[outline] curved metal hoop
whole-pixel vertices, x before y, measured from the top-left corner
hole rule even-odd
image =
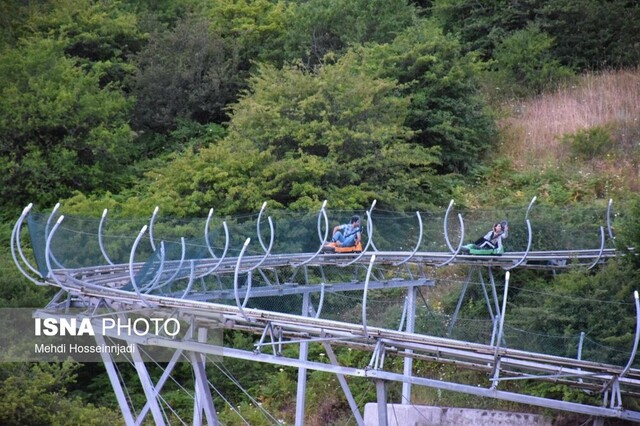
[[[465,230],[464,226],[464,222],[461,214],[459,212],[458,217],[459,221],[461,230],[460,240],[458,246],[455,250],[450,258],[444,262],[440,264],[436,265],[436,269],[447,265],[455,259],[459,253],[463,243],[464,239]]]
[[[10,243],[11,252],[14,263],[23,276],[33,283],[39,286],[46,285],[46,284],[34,279],[21,265],[16,254],[17,251],[24,264],[35,274],[41,279],[44,278],[40,272],[28,261],[22,250],[20,239],[20,234],[23,222],[33,206],[31,202],[29,205],[24,208],[21,215],[14,226],[11,234]]]
[[[525,221],[527,226],[528,236],[528,240],[527,247],[523,256],[520,260],[510,267],[503,267],[503,270],[509,271],[517,267],[523,263],[526,259],[530,251],[532,243],[532,231],[530,222],[529,218],[529,214],[534,204],[537,199],[537,196],[534,196],[530,202],[526,211],[525,217]]]
[[[520,260],[510,267],[507,268],[503,268],[504,270],[509,271],[517,267],[523,263],[526,259],[529,253],[532,243],[532,234],[530,220],[526,218],[526,222],[528,231],[528,242],[527,247],[523,256]]]
[[[150,219],[150,223],[148,228],[149,230],[149,237],[152,250],[155,251],[156,249],[153,232],[155,220],[159,211],[159,206],[156,206]]]
[[[316,311],[315,316],[316,319],[320,318],[320,317],[322,310],[324,301],[325,291],[326,285],[324,281],[321,284],[320,299],[318,303],[318,306]]]
[[[58,279],[56,275],[53,271],[51,264],[51,260],[53,256],[50,249],[51,247],[51,242],[55,233],[65,217],[62,214],[58,219],[53,227],[47,237],[45,248],[45,261],[47,266],[48,272],[47,277],[53,279],[58,285],[60,287],[64,289],[66,288]]]
[[[222,222],[225,233],[225,244],[223,252],[216,265],[201,275],[196,278],[200,278],[211,274],[220,266],[226,255],[229,247],[230,240],[228,227],[226,221]],[[211,216],[213,213],[213,209],[211,209],[206,223],[205,230],[205,238],[206,244],[210,253],[215,260],[216,257],[210,244],[208,230]]]
[[[250,238],[247,238],[244,243],[242,248],[238,256],[234,273],[234,295],[237,306],[241,314],[245,320],[250,321],[244,311],[239,299],[239,289],[238,280],[240,267],[242,259],[247,248],[251,240]]]
[[[604,229],[601,225],[600,230],[600,236],[601,236],[600,240],[601,240],[599,253],[597,258],[595,260],[588,268],[590,270],[596,266],[599,262],[601,260],[604,249],[605,241],[605,234]]]
[[[265,247],[262,243],[265,253],[261,260],[255,265],[246,270],[245,272],[249,272],[254,270],[261,266],[266,260],[272,250],[275,238],[275,235],[273,223],[271,217],[268,217],[268,220],[270,228],[270,242],[268,247]],[[259,219],[257,228],[258,232],[258,236],[260,239],[260,230]]]
[[[190,271],[189,280],[186,288],[184,292],[180,298],[183,299],[188,295],[191,290],[193,283],[195,279],[195,261],[192,259],[190,262]]]
[[[129,265],[129,275],[131,283],[138,297],[142,299],[142,295],[135,279],[133,264],[134,264],[135,252],[140,241],[144,234],[147,230],[147,225],[144,225],[135,240],[130,252]]]
[[[102,233],[104,223],[106,219],[106,217],[108,213],[108,209],[105,208],[101,217],[101,219],[99,223],[98,232],[98,241],[100,250],[103,256],[110,266],[115,264],[112,262],[107,254],[103,244]]]
[[[51,223],[55,214],[60,207],[61,205],[60,203],[56,203],[50,214],[45,226],[45,236],[47,239],[49,235],[49,231]],[[64,267],[51,253],[53,262],[55,263],[58,268],[63,269]]]
[[[317,228],[318,236],[320,241],[320,245],[317,251],[309,258],[299,263],[293,264],[294,267],[299,267],[304,265],[310,262],[316,258],[322,251],[323,247],[327,241],[329,230],[328,218],[326,212],[326,208],[327,200],[325,200],[322,205],[320,210],[318,214],[317,223]],[[324,219],[325,231],[323,237],[322,232],[322,225],[321,221],[322,217]]]
[[[366,313],[368,292],[368,288],[374,262],[375,262],[376,255],[372,253],[369,263],[365,280],[364,288],[363,292],[362,311],[362,322],[364,334],[368,336],[367,323],[367,317]]]
[[[445,241],[449,249],[452,253],[455,251],[451,243],[450,242],[448,234],[448,218],[451,210],[454,204],[454,200],[452,199],[449,204],[444,216],[443,227]]]
[[[419,237],[417,243],[412,252],[409,256],[401,261],[393,263],[393,266],[399,266],[407,262],[412,258],[414,257],[420,247],[422,241],[423,233],[423,225],[421,217],[419,211],[415,211],[418,219],[419,227]]]
[[[618,378],[621,378],[626,375],[635,359],[637,352],[638,347],[640,340],[640,306],[639,295],[638,291],[634,291],[634,297],[636,312],[636,326],[634,342],[633,348],[629,358],[628,362],[623,370],[620,374]]]
[[[613,235],[611,221],[611,209],[613,201],[611,198],[608,203],[608,205],[606,215],[606,220],[608,235],[611,240],[615,240],[615,236]]]

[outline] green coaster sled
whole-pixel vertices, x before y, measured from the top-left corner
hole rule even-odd
[[[471,243],[461,247],[461,252],[476,255],[502,255],[504,252],[504,248],[497,248],[493,249],[485,248],[479,248],[473,243]]]

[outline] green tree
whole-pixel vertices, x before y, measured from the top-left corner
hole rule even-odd
[[[289,60],[302,59],[307,66],[312,66],[321,62],[329,52],[344,53],[349,45],[372,43],[386,43],[392,41],[397,34],[413,24],[417,16],[415,7],[405,0],[311,0],[299,4],[285,36],[285,50]]]
[[[497,132],[492,115],[479,90],[478,78],[483,68],[473,55],[463,53],[460,44],[455,38],[445,35],[433,20],[425,20],[403,32],[391,43],[371,47],[364,54],[364,64],[378,76],[400,81],[403,95],[411,100],[410,109],[405,123],[414,131],[413,142],[426,147],[439,147],[441,158],[439,171],[443,173],[467,171],[477,163],[497,139]]]
[[[102,74],[95,70],[83,70],[76,61],[63,56],[63,43],[48,39],[23,40],[17,48],[4,50],[0,67],[0,196],[6,203],[3,207],[6,214],[31,202],[48,205],[70,195],[71,191],[118,190],[127,179],[122,167],[132,161],[135,151],[127,119],[130,103],[116,87],[100,85]]]
[[[573,72],[568,68],[561,65],[559,60],[554,58],[552,52],[553,40],[548,34],[541,32],[538,26],[531,25],[526,28],[514,32],[498,44],[494,52],[493,74],[496,78],[495,83],[502,91],[504,96],[523,96],[540,94],[545,90],[555,89],[559,84],[573,76]]]
[[[62,363],[26,363],[4,364],[0,367],[0,423],[7,426],[42,425],[62,426],[72,424],[82,424],[96,426],[122,424],[121,415],[106,408],[100,408],[76,398],[70,397],[65,388],[75,381],[78,364],[70,362]]]
[[[34,6],[25,25],[31,36],[54,39],[60,41],[65,56],[76,58],[79,64],[85,68],[97,67],[101,75],[101,86],[112,82],[123,84],[133,72],[133,68],[128,62],[130,56],[139,50],[146,43],[146,34],[140,31],[137,15],[126,10],[120,2],[81,0],[49,0]]]
[[[235,98],[240,81],[237,75],[239,62],[236,48],[232,41],[226,40],[209,30],[209,23],[205,20],[193,17],[181,20],[173,31],[153,34],[147,47],[136,56],[138,71],[135,77],[133,94],[137,97],[133,121],[138,129],[163,134],[176,129],[178,120],[185,119],[203,124],[211,122],[221,122],[226,120],[225,108],[228,103]]]
[[[401,208],[424,205],[428,202],[436,161],[435,149],[430,149],[408,142],[413,132],[403,125],[408,111],[409,100],[398,95],[398,87],[393,81],[371,77],[364,73],[356,55],[347,54],[335,64],[324,66],[313,74],[292,66],[280,70],[264,64],[250,80],[250,88],[234,106],[228,135],[224,140],[208,145],[205,141],[197,153],[191,150],[176,154],[170,166],[151,172],[137,191],[143,195],[128,199],[127,203],[152,210],[158,203],[172,210],[169,214],[184,215],[203,214],[213,206],[220,215],[257,210],[264,200],[272,200],[271,207],[317,208],[324,199],[331,200],[333,208],[363,208],[376,198],[382,206]]]
[[[252,62],[269,62],[280,65],[285,60],[283,53],[284,36],[297,19],[293,14],[295,3],[282,0],[217,0],[212,3],[210,10],[207,15],[211,21],[213,29],[221,34],[225,39],[234,41],[238,45],[241,62],[240,69],[246,72],[253,68]]]
[[[587,0],[578,2],[573,0],[523,0],[515,2],[508,0],[492,0],[479,2],[474,0],[434,0],[433,14],[441,22],[446,33],[458,35],[466,50],[480,52],[484,60],[488,60],[494,57],[494,49],[514,32],[522,30],[534,24],[555,41],[551,50],[554,60],[579,71],[604,69],[612,67],[626,67],[638,65],[640,58],[640,48],[637,43],[640,21],[640,4],[623,0],[602,1],[598,0]]]

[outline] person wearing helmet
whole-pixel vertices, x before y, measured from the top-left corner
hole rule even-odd
[[[336,245],[338,247],[349,247],[357,245],[361,239],[361,223],[360,216],[356,215],[351,217],[350,223],[338,225],[333,228],[332,240]]]

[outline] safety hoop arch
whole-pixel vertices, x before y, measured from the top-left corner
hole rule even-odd
[[[402,265],[407,262],[414,257],[420,247],[422,241],[423,233],[423,224],[419,211],[415,211],[418,219],[419,227],[419,237],[417,243],[412,252],[409,256],[401,261],[393,263],[393,266],[398,266]]]
[[[129,265],[129,274],[130,280],[135,292],[139,298],[145,305],[150,306],[142,294],[135,279],[133,264],[134,264],[135,252],[140,241],[143,236],[147,230],[148,226],[144,225],[141,229],[138,235],[135,240],[130,252]]]
[[[628,361],[626,365],[618,376],[613,378],[603,386],[600,393],[604,393],[609,388],[617,381],[622,378],[627,374],[630,369],[632,364],[635,359],[637,352],[638,346],[640,342],[640,302],[639,300],[640,296],[637,290],[634,293],[634,299],[636,311],[636,325],[634,341],[633,347]]]
[[[104,208],[99,224],[98,231],[98,242],[100,250],[103,256],[108,263],[110,265],[114,265],[114,264],[111,260],[107,254],[103,244],[102,233],[104,223],[106,219],[108,213],[108,209]]]
[[[154,210],[150,219],[149,228],[148,226],[149,232],[149,237],[151,246],[153,251],[157,250],[156,249],[153,232],[155,220],[159,211],[159,206],[156,206]]]
[[[54,272],[51,266],[51,260],[53,256],[50,251],[51,246],[51,242],[55,233],[64,219],[64,215],[61,215],[56,222],[51,231],[47,236],[45,247],[45,261],[48,269],[48,273],[47,278],[52,278],[58,285],[62,290],[68,288],[60,282]]]
[[[325,292],[326,285],[324,281],[321,283],[320,300],[319,300],[317,309],[315,315],[315,319],[321,318],[320,317],[320,315],[323,307]]]
[[[527,247],[522,258],[520,259],[514,264],[510,267],[503,267],[504,271],[509,271],[517,267],[523,263],[526,259],[530,251],[530,250],[532,243],[532,233],[530,221],[529,219],[526,219],[526,223],[528,232],[528,240]]]
[[[147,284],[139,289],[142,292],[148,293],[155,288],[161,277],[164,271],[165,259],[165,248],[164,241],[160,241],[160,248],[159,252],[160,262],[157,273],[153,279]]]
[[[612,199],[609,199],[608,206],[607,205],[606,219],[608,235],[611,240],[615,240],[615,236],[613,235],[611,221],[611,209],[613,201]]]
[[[455,259],[459,253],[463,244],[465,233],[464,222],[461,214],[459,213],[458,212],[458,217],[460,225],[461,233],[459,242],[457,247],[453,253],[451,257],[444,262],[440,264],[436,265],[435,264],[436,268],[439,268],[447,265]]]
[[[243,316],[245,320],[250,321],[250,320],[244,312],[243,307],[239,299],[239,291],[238,280],[240,267],[242,259],[247,248],[251,240],[250,238],[247,238],[244,243],[242,248],[238,256],[234,272],[234,283],[233,281],[234,289],[234,293],[235,301],[241,315]],[[245,295],[245,299],[248,296],[249,291],[247,291],[247,295]]]
[[[261,239],[260,232],[260,214],[257,223],[257,229],[258,237],[262,246],[265,251],[265,253],[261,260],[255,265],[250,267],[243,272],[250,272],[260,267],[266,260],[272,250],[275,238],[275,233],[272,219],[269,215],[268,219],[270,230],[270,242],[268,247],[265,247]],[[266,201],[263,205],[263,207],[266,206]],[[247,239],[250,241],[250,238]]]
[[[44,278],[40,272],[33,266],[31,264],[23,253],[20,240],[20,234],[23,222],[33,206],[32,202],[24,208],[22,213],[13,228],[10,240],[11,253],[15,264],[18,269],[28,280],[39,286],[47,285],[33,278],[23,267],[20,263],[16,254],[17,251],[24,264],[35,274],[42,279]]]
[[[57,211],[61,206],[60,202],[56,204],[52,210],[47,220],[45,227],[45,238],[48,238],[48,236],[50,232],[49,230],[54,216]],[[54,262],[58,268],[63,269],[64,269],[64,266],[51,254]]]
[[[263,204],[257,220],[257,230],[258,238],[262,247],[265,252],[264,256],[260,260],[257,264],[250,267],[242,272],[250,272],[260,267],[266,260],[272,250],[275,238],[275,233],[272,219],[269,215],[268,219],[270,230],[270,242],[267,248],[262,241],[260,233],[261,233],[260,222],[261,216],[266,206],[266,201]],[[243,255],[247,245],[252,240],[248,237],[245,241],[243,248],[241,252]],[[237,263],[237,270],[240,263]],[[236,274],[238,272],[236,269]]]
[[[529,218],[529,214],[534,204],[537,199],[537,196],[534,196],[530,202],[526,211],[525,216],[525,221],[527,226],[528,236],[528,240],[527,247],[524,253],[523,257],[510,267],[503,267],[503,270],[509,271],[517,267],[523,263],[526,259],[530,251],[532,243],[532,233],[531,226]]]
[[[189,280],[186,288],[180,299],[184,299],[188,294],[191,290],[195,277],[195,262],[192,258],[190,261],[190,271]]]
[[[265,252],[268,251],[262,239],[261,232],[260,224],[262,215],[266,208],[268,202],[264,201],[259,212],[256,225],[257,235],[261,246]],[[273,228],[272,231],[273,233]]]
[[[199,278],[209,275],[212,273],[220,266],[226,255],[229,247],[230,240],[228,227],[226,221],[222,223],[225,233],[225,244],[223,252],[216,265],[201,275],[196,277]],[[214,211],[212,207],[209,212],[206,222],[205,227],[205,241],[208,249],[214,260],[217,258],[214,253],[209,240],[209,230],[210,222]]]
[[[454,200],[452,199],[449,204],[445,213],[444,219],[443,222],[443,228],[445,241],[449,249],[452,253],[455,251],[450,241],[448,234],[448,218],[451,210],[454,204]]]
[[[588,267],[588,270],[590,270],[596,266],[598,264],[602,257],[604,251],[605,241],[605,234],[604,229],[601,225],[600,228],[600,247],[598,255],[594,262]]]
[[[154,289],[158,289],[167,285],[173,281],[180,272],[186,256],[186,249],[185,238],[181,236],[181,258],[175,271],[173,275],[169,278],[161,285],[157,285],[157,283],[154,283],[153,287],[148,290],[150,291]],[[166,251],[162,250],[162,264],[164,264],[164,260],[165,252]],[[164,242],[162,242],[162,246],[164,247]],[[158,274],[158,282],[160,276]]]
[[[321,208],[318,214],[317,222],[317,226],[318,236],[320,241],[320,245],[317,251],[309,258],[299,263],[293,264],[294,267],[299,267],[304,265],[310,262],[320,255],[322,251],[323,247],[327,241],[329,230],[328,218],[326,212],[327,200],[324,200],[322,204]],[[322,228],[321,219],[324,219],[325,231],[322,237]]]
[[[366,313],[368,293],[368,288],[374,262],[375,263],[376,255],[372,253],[369,263],[365,280],[363,292],[362,309],[362,322],[364,335],[368,337],[367,322],[367,317]]]
[[[640,303],[639,299],[640,297],[637,289],[634,293],[634,299],[636,311],[636,328],[635,332],[634,345],[628,361],[624,369],[620,374],[618,378],[625,376],[630,369],[632,364],[635,359],[637,352],[638,346],[640,342]]]
[[[371,218],[371,213],[375,206],[378,200],[374,200],[371,205],[370,209],[365,212],[367,217],[367,230],[368,240],[366,245],[363,249],[361,253],[354,259],[349,262],[342,264],[337,265],[341,267],[345,267],[353,264],[360,260],[364,255],[367,251],[370,245],[373,245],[373,222]],[[374,245],[374,250],[377,251],[377,250]]]

